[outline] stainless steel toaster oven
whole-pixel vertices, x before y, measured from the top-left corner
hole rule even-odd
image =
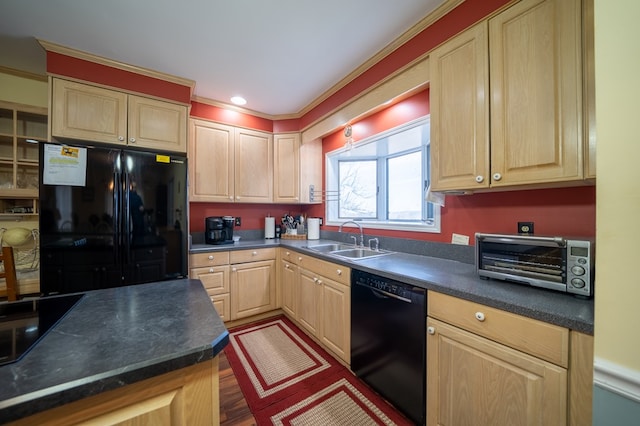
[[[528,235],[509,235],[476,233],[475,238],[477,274],[482,278],[491,278],[545,288],[587,297],[593,296],[594,284],[595,247],[593,239],[569,239],[561,237],[548,237]]]

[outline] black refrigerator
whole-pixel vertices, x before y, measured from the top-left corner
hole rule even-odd
[[[39,192],[40,214],[40,287],[43,295],[77,292],[187,277],[188,224],[187,179],[187,161],[185,156],[88,145],[40,143],[40,188]]]

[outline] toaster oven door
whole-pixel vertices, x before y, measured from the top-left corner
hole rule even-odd
[[[558,290],[566,291],[567,263],[566,242],[563,238],[506,236],[481,234],[476,236],[476,263],[478,274],[482,277],[494,278],[518,282]]]

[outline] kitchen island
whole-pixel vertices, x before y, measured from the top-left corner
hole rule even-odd
[[[156,416],[194,416],[194,407],[205,411],[204,418],[217,418],[218,403],[217,354],[228,344],[228,332],[216,312],[200,280],[180,279],[176,280],[90,291],[19,361],[0,367],[0,424],[18,420],[42,424],[42,419],[66,418],[70,416],[74,421],[83,420],[82,413],[88,410],[91,418],[98,419],[108,415],[121,414],[124,408],[131,419],[131,404],[151,420]],[[204,397],[204,407],[192,404],[191,397]]]

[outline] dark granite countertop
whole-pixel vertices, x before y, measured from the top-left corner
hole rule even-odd
[[[555,291],[495,280],[485,280],[478,277],[474,265],[447,259],[397,252],[387,255],[368,259],[350,260],[311,250],[305,247],[310,243],[315,244],[335,242],[328,240],[283,240],[266,240],[242,241],[234,244],[218,246],[196,244],[192,246],[191,253],[283,246],[291,248],[312,256],[418,286],[424,288],[486,305],[588,334],[593,334],[594,318],[594,305],[593,298],[585,299]]]
[[[66,316],[19,361],[0,367],[0,424],[100,393],[214,358],[229,342],[228,332],[215,310],[200,280],[182,279],[154,283],[90,291],[70,310]]]

